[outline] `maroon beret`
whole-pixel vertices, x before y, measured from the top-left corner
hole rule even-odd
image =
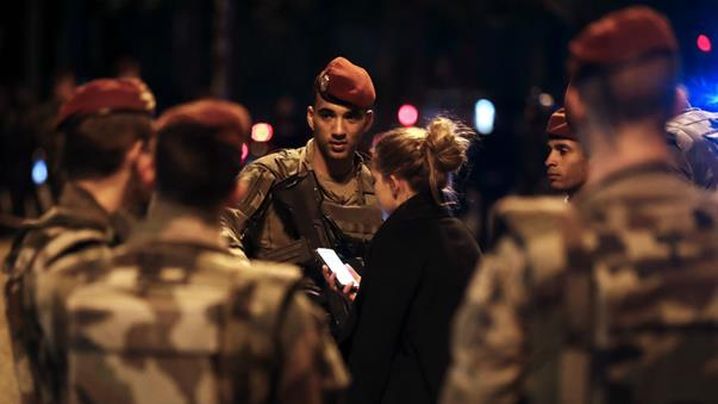
[[[651,8],[644,6],[633,6],[608,14],[599,20],[591,24],[586,28],[575,38],[569,43],[569,73],[574,74],[586,65],[614,65],[631,62],[649,54],[662,51],[672,53],[678,53],[678,43],[672,28],[666,17]]]
[[[215,99],[204,99],[179,105],[164,112],[156,121],[156,126],[159,131],[169,126],[188,124],[204,126],[218,129],[223,140],[239,145],[246,142],[251,128],[251,118],[247,109],[240,104],[228,101]]]
[[[56,125],[60,126],[70,118],[115,112],[141,112],[150,114],[154,112],[156,104],[154,95],[143,81],[135,78],[115,78],[113,79],[97,79],[77,88],[69,100],[62,105],[56,120]]]
[[[365,109],[371,108],[374,104],[376,95],[372,80],[366,70],[353,64],[344,57],[337,57],[328,64],[325,68],[317,77],[315,81],[315,88],[321,97],[331,102],[348,105]]]
[[[550,117],[546,129],[549,139],[565,139],[578,141],[578,139],[568,123],[566,115],[566,111],[564,106],[553,113]]]

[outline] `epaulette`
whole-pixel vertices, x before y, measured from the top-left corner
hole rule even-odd
[[[276,180],[280,181],[294,175],[300,174],[309,169],[304,162],[303,153],[305,153],[303,148],[297,149],[280,149],[262,157],[254,161],[247,166],[245,170],[255,167],[261,167],[269,171],[275,176]]]

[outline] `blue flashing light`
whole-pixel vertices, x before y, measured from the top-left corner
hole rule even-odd
[[[37,185],[43,185],[47,181],[48,177],[48,170],[46,162],[41,159],[34,161],[32,169],[32,174],[31,172],[33,182]]]
[[[494,129],[496,110],[494,105],[489,99],[481,99],[476,102],[474,110],[474,121],[477,131],[481,134],[487,135],[492,133]]]
[[[711,110],[716,110],[718,107],[718,77],[700,77],[686,80],[685,84],[688,90],[690,103],[694,106]]]

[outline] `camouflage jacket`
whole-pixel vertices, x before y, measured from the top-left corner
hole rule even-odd
[[[295,236],[290,234],[271,199],[271,192],[274,186],[286,179],[313,171],[312,164],[316,151],[313,138],[303,148],[282,150],[259,159],[246,166],[240,174],[238,180],[245,191],[242,204],[227,210],[223,218],[223,233],[228,240],[233,251],[244,250],[250,258],[260,257],[271,251],[285,247],[295,240]],[[381,224],[381,216],[379,210],[375,208],[375,199],[372,175],[362,156],[356,153],[356,175],[346,184],[338,183],[331,179],[316,175],[324,202],[321,207],[325,214],[333,219],[345,235],[363,240],[369,240]],[[254,251],[247,251],[251,247]]]
[[[666,126],[668,134],[668,143],[676,161],[680,173],[691,181],[703,188],[711,190],[718,190],[718,147],[715,142],[718,138],[718,114],[705,111],[695,108],[690,108],[669,121]]]
[[[557,199],[507,199],[500,208],[506,231],[493,252],[483,258],[456,318],[453,339],[453,361],[443,394],[443,403],[514,403],[523,400],[533,403],[573,403],[634,402],[638,403],[715,402],[718,390],[718,201],[673,174],[667,166],[648,166],[627,170],[582,191],[575,201],[575,208]]]
[[[296,269],[288,265],[255,263],[230,255],[215,220],[171,203],[159,201],[150,209],[149,218],[125,244],[113,251],[110,257],[61,268],[44,278],[38,287],[44,297],[38,302],[51,349],[62,369],[56,373],[59,399],[71,403],[133,403],[156,402],[189,403],[258,403],[273,402],[320,403],[338,394],[348,383],[348,374],[318,312],[301,293],[294,293],[300,277]]]
[[[47,353],[40,349],[41,331],[38,327],[35,306],[36,291],[35,284],[37,277],[69,262],[76,261],[80,255],[89,251],[104,252],[109,251],[109,246],[118,242],[121,236],[114,230],[121,218],[110,215],[97,203],[91,195],[79,187],[69,184],[64,188],[59,204],[37,220],[28,221],[13,242],[13,246],[4,264],[7,280],[4,293],[8,326],[11,336],[18,388],[23,402],[43,402],[49,399],[49,376],[42,370],[46,367]]]

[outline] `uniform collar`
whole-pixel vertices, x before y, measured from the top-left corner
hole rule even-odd
[[[659,175],[667,176],[679,180],[675,170],[670,164],[660,161],[656,161],[630,166],[613,173],[596,183],[584,186],[571,200],[577,205],[586,205],[606,194],[611,193],[611,190],[618,187],[626,181],[634,181],[638,178]]]
[[[71,218],[72,222],[78,224],[99,229],[103,229],[110,232],[110,238],[118,242],[122,240],[116,231],[116,227],[126,227],[121,223],[122,217],[118,215],[109,213],[100,205],[92,194],[83,188],[73,183],[67,183],[63,188],[58,204],[46,213],[47,216],[57,216]]]
[[[92,194],[83,188],[72,183],[68,183],[64,187],[59,200],[59,207],[70,209],[76,212],[80,215],[89,219],[94,219],[100,221],[109,222],[110,213],[105,210],[97,201]]]
[[[227,245],[221,236],[219,222],[217,215],[207,213],[199,209],[186,206],[158,197],[152,201],[149,208],[147,220],[139,226],[137,230],[128,241],[132,244],[143,243],[150,241],[159,241],[175,243],[183,243],[200,245],[216,249],[227,250]]]

